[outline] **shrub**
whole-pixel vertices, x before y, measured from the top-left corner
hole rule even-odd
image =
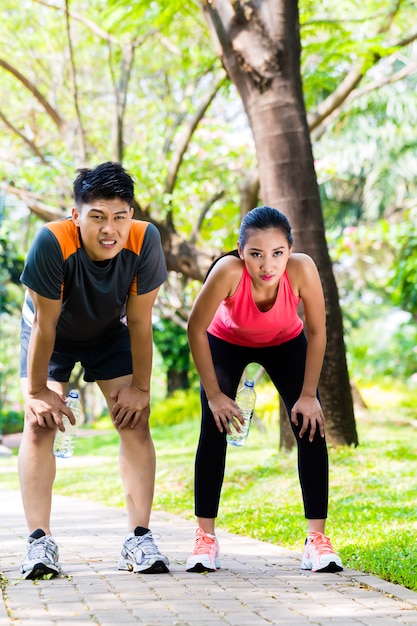
[[[191,419],[200,419],[201,412],[199,392],[196,388],[189,390],[178,390],[171,396],[161,401],[156,401],[152,403],[150,420],[151,426],[160,426],[178,424]]]
[[[24,413],[15,411],[10,411],[6,412],[1,412],[1,432],[3,435],[10,434],[18,433],[23,431],[24,419]]]

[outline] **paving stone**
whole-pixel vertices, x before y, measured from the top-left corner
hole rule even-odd
[[[278,546],[223,532],[218,533],[221,548],[222,568],[214,573],[199,574],[186,572],[184,566],[195,536],[195,523],[164,512],[153,511],[150,528],[160,535],[157,546],[171,559],[170,573],[161,575],[142,575],[117,570],[117,563],[126,531],[127,519],[124,511],[77,499],[53,496],[53,532],[59,546],[63,571],[61,576],[48,580],[23,580],[18,569],[25,552],[27,532],[19,492],[0,490],[0,500],[2,504],[2,526],[0,530],[0,570],[8,581],[0,606],[0,626],[59,626],[76,624],[80,626],[129,626],[136,624],[149,626],[295,626],[417,626],[417,593],[354,570],[348,570],[335,574],[317,574],[300,569],[301,554]]]

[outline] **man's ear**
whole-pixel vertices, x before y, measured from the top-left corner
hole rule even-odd
[[[79,226],[79,210],[75,207],[73,207],[72,210],[72,220],[76,226]]]

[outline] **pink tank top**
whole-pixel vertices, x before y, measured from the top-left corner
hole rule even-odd
[[[303,327],[303,323],[297,312],[300,299],[294,293],[286,271],[284,273],[279,282],[277,297],[273,306],[269,311],[261,312],[255,304],[252,293],[252,280],[245,266],[235,294],[221,302],[208,329],[208,333],[231,343],[248,347],[263,347],[274,346],[290,340],[299,335]]]

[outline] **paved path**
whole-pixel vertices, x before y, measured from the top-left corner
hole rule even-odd
[[[32,581],[21,579],[19,565],[25,549],[27,534],[19,492],[0,489],[0,571],[6,581],[0,601],[0,626],[114,625],[179,626],[264,626],[275,624],[286,626],[332,625],[347,626],[384,626],[417,625],[417,593],[354,570],[345,570],[337,574],[315,574],[300,570],[300,554],[269,544],[223,532],[218,533],[221,549],[222,569],[212,574],[186,573],[183,566],[193,543],[195,528],[194,523],[169,514],[153,512],[151,526],[154,533],[160,533],[159,547],[171,559],[170,574],[140,575],[117,570],[117,562],[126,527],[125,511],[71,498],[55,496],[53,506],[54,536],[59,544],[63,575],[55,579]]]

